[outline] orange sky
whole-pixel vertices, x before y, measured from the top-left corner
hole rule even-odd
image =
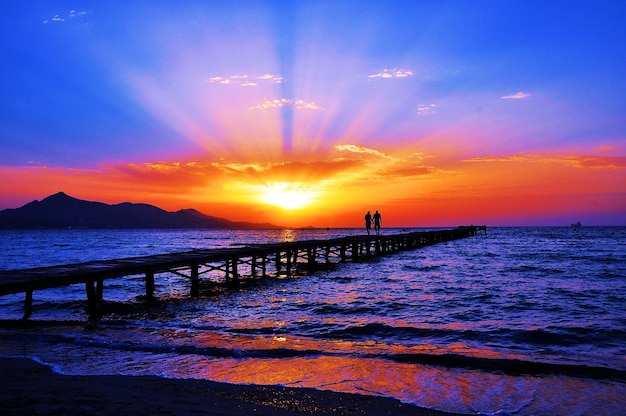
[[[420,226],[450,226],[463,224],[526,225],[546,224],[563,225],[578,221],[614,224],[622,220],[626,211],[624,171],[626,159],[610,156],[614,149],[595,151],[596,156],[522,154],[504,157],[481,157],[452,160],[418,152],[410,148],[389,152],[352,145],[338,145],[322,160],[255,163],[193,160],[107,165],[93,169],[69,169],[38,167],[0,168],[0,175],[11,180],[3,181],[0,193],[12,196],[8,205],[15,207],[61,190],[80,199],[117,203],[128,201],[150,203],[171,211],[192,207],[210,215],[241,221],[268,222],[285,226],[360,227],[365,211],[379,209],[383,215],[383,225],[389,227]],[[607,217],[596,219],[597,212],[606,213]]]

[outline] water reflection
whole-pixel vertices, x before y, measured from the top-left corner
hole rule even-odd
[[[279,239],[280,242],[291,242],[296,241],[297,235],[296,231],[294,230],[287,230],[287,229],[281,231]]]
[[[611,415],[623,405],[626,389],[623,385],[590,384],[583,379],[556,377],[517,377],[466,370],[451,371],[439,368],[417,365],[393,363],[377,359],[362,359],[324,356],[320,357],[279,359],[203,361],[194,368],[183,366],[180,376],[189,377],[189,372],[196,372],[196,377],[211,379],[233,383],[265,385],[270,384],[294,387],[306,387],[352,393],[385,396],[397,396],[400,391],[406,402],[437,409],[469,414],[494,414],[499,412],[505,414],[539,414],[547,408],[558,409],[556,415],[561,411],[580,409],[580,403],[596,403],[592,414]],[[598,398],[606,398],[606,408],[597,408]],[[563,390],[569,392],[565,398],[562,394]]]

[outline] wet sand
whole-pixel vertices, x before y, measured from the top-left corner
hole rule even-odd
[[[71,376],[54,373],[50,368],[25,358],[0,358],[0,414],[13,415],[177,415],[393,415],[451,415],[447,413],[425,409],[402,403],[394,399],[300,388],[290,388],[275,386],[234,385],[203,380],[171,379],[147,376]]]

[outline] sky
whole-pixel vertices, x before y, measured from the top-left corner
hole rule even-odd
[[[192,1],[49,1],[6,2],[0,17],[0,209],[15,208],[61,191],[77,198],[114,204],[124,202],[149,203],[172,212],[192,207],[208,215],[238,221],[266,222],[289,227],[362,227],[365,211],[381,211],[384,227],[560,225],[626,225],[626,2],[622,1]]]

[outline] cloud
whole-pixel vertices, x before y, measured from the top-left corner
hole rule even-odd
[[[236,85],[245,87],[256,86],[260,83],[282,83],[283,79],[282,76],[265,73],[267,74],[257,75],[237,74],[229,76],[214,76],[208,78],[208,82],[226,85]]]
[[[181,187],[188,188],[214,182],[218,182],[226,178],[242,180],[275,181],[315,181],[329,178],[340,173],[363,165],[363,161],[353,160],[337,160],[335,161],[294,162],[283,162],[262,164],[250,163],[233,163],[222,161],[193,161],[171,162],[149,162],[137,164],[130,163],[119,166],[110,169],[121,174],[134,181],[158,184],[165,187]]]
[[[507,163],[511,162],[532,161],[545,161],[546,159],[537,154],[520,154],[522,155],[507,156],[503,157],[493,156],[478,157],[470,159],[464,160],[464,162],[479,163]]]
[[[259,104],[255,106],[248,108],[251,110],[258,110],[265,111],[270,109],[279,108],[289,104],[292,100],[287,99],[285,98],[281,98],[283,99],[267,100],[266,100]]]
[[[257,77],[260,80],[273,82],[271,83],[281,83],[283,79],[283,77],[281,76],[269,74],[264,74]]]
[[[435,168],[428,166],[418,166],[414,167],[410,167],[397,169],[392,169],[383,173],[389,177],[399,177],[403,178],[408,177],[415,177],[420,176],[429,175],[435,172]]]
[[[418,114],[423,115],[433,114],[436,112],[435,110],[437,106],[436,104],[419,104],[417,108],[417,110]]]
[[[123,174],[126,180],[136,183],[140,183],[144,186],[150,186],[162,189],[170,189],[173,193],[177,189],[190,189],[197,186],[203,186],[210,182],[214,175],[219,173],[219,169],[207,163],[191,161],[186,162],[149,162],[137,164],[133,163],[129,163],[121,166],[111,167],[113,171]]]
[[[294,100],[283,98],[282,99],[266,100],[262,102],[255,106],[248,108],[251,110],[255,110],[266,111],[271,109],[280,108],[286,106],[292,106],[297,109],[318,110],[323,110],[323,107],[319,106],[314,102],[307,102],[300,99]]]
[[[296,162],[274,164],[264,170],[264,174],[274,179],[319,180],[331,178],[341,173],[359,166],[362,166],[362,162],[353,160],[339,160],[337,161]]]
[[[373,155],[382,158],[389,159],[393,159],[392,157],[382,152],[372,149],[357,145],[351,144],[347,144],[345,145],[336,145],[334,148],[339,151],[346,151],[354,153]]]
[[[600,146],[594,149],[594,150],[599,151],[611,151],[616,150],[616,146],[610,145],[606,145],[608,146]]]
[[[56,15],[52,17],[52,18],[44,20],[43,23],[46,24],[50,22],[62,22],[66,20],[62,17],[58,15]]]
[[[597,168],[620,169],[626,168],[626,156],[586,156],[582,155],[574,156],[555,156],[535,154],[522,154],[503,157],[489,156],[469,159],[464,162],[497,163],[528,162],[531,163],[558,163],[571,165],[580,168]]]
[[[323,108],[315,103],[316,102],[306,102],[302,100],[298,99],[293,102],[294,107],[300,109],[322,110],[323,110]]]
[[[69,14],[69,19],[79,17],[86,15],[88,13],[85,11],[81,11],[71,10]]]
[[[271,163],[263,165],[253,164],[234,164],[230,163],[222,164],[213,164],[214,167],[220,169],[226,174],[232,177],[239,177],[239,179],[253,179],[257,181],[263,181],[304,182],[325,180],[333,177],[341,173],[363,165],[363,161],[351,160],[338,160],[334,161],[294,162],[287,162]]]
[[[75,18],[80,18],[88,14],[88,12],[84,11],[78,11],[73,9],[69,11],[69,13],[61,15],[57,14],[50,18],[44,20],[43,22],[44,24],[53,23],[58,23],[65,22],[66,20],[77,19]]]
[[[369,75],[367,79],[380,79],[401,78],[405,78],[413,75],[413,72],[411,70],[399,69],[393,68],[395,69],[385,69],[377,73]]]
[[[566,160],[572,162],[575,166],[583,168],[601,168],[622,169],[626,168],[626,157],[614,157],[582,156],[573,156],[564,158]]]
[[[530,96],[530,94],[521,91],[514,94],[503,96],[500,98],[505,99],[524,99]]]

